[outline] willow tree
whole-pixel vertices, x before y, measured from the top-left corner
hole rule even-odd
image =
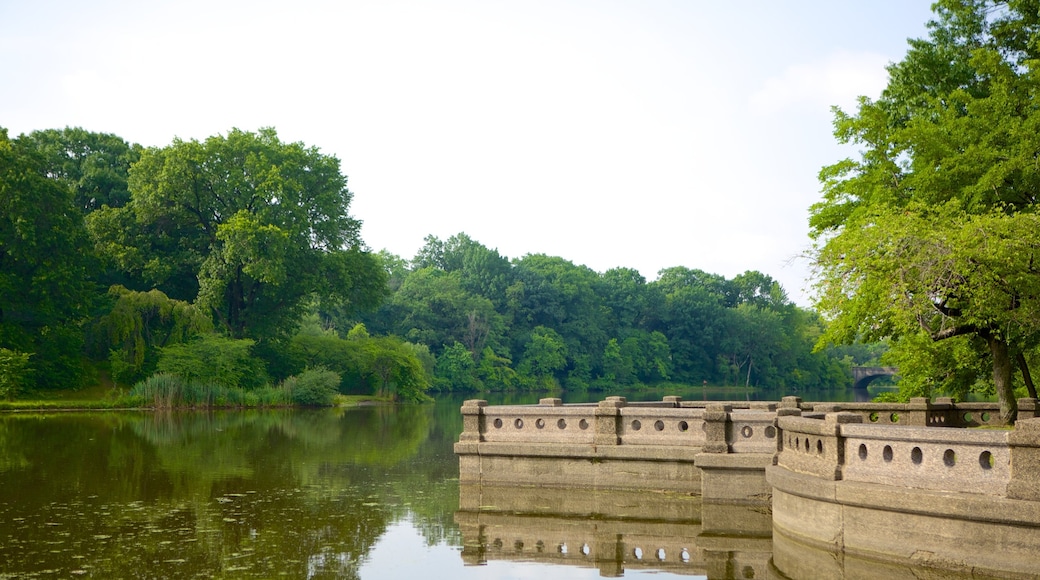
[[[835,134],[840,142],[860,146],[859,158],[846,159],[821,170],[824,199],[812,207],[810,221],[818,283],[818,307],[835,319],[822,341],[892,338],[897,346],[962,337],[974,342],[976,355],[988,358],[1003,420],[1012,422],[1016,415],[1013,381],[1015,360],[1026,380],[1030,376],[1023,352],[1035,346],[1040,329],[1040,274],[1037,232],[1037,195],[1040,191],[1040,118],[1036,105],[1040,80],[1040,17],[1036,1],[944,0],[936,3],[928,39],[912,40],[904,60],[889,66],[890,84],[875,102],[862,97],[855,115],[835,109]],[[944,357],[905,357],[904,364],[933,365]],[[934,368],[907,373],[916,377],[949,375],[950,369]]]

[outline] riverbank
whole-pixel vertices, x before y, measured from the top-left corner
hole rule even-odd
[[[116,388],[94,387],[75,391],[55,391],[48,396],[22,400],[0,401],[0,412],[40,411],[149,410],[156,408],[140,400],[132,400],[128,391]],[[338,394],[333,397],[333,407],[353,407],[387,405],[396,404],[391,398],[368,395],[346,395]],[[230,404],[229,405],[193,406],[184,406],[183,410],[258,408],[289,408],[295,405],[252,405]]]

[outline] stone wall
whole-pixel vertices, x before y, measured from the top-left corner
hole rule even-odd
[[[775,465],[767,468],[767,480],[773,491],[774,536],[850,558],[918,566],[955,573],[1035,578],[1040,570],[1035,554],[1040,553],[1040,502],[1036,501],[1040,445],[1040,419],[1023,419],[1012,430],[973,430],[865,424],[860,413],[840,412],[806,416],[778,417],[781,445]],[[776,566],[788,573],[797,573],[798,562],[784,562],[781,555]]]

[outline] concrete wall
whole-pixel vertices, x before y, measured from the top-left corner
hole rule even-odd
[[[923,575],[1040,578],[1040,420],[1035,399],[1019,400],[1020,418],[1014,430],[949,428],[990,425],[998,415],[996,405],[917,400],[905,405],[849,403],[806,403],[789,396],[778,404],[690,403],[671,397],[656,403],[632,404],[617,396],[593,405],[561,405],[558,399],[546,399],[536,406],[488,407],[484,401],[468,401],[463,407],[465,429],[456,447],[463,487],[512,486],[621,490],[698,496],[708,537],[723,536],[739,528],[748,508],[769,524],[779,547],[772,558],[779,571],[792,578],[916,577]],[[818,563],[797,560],[795,547],[820,555]]]
[[[775,466],[767,468],[767,480],[773,491],[773,536],[860,562],[885,562],[896,568],[907,566],[963,574],[1034,578],[1040,573],[1040,502],[1029,498],[1040,475],[1037,453],[1040,449],[1040,419],[1021,420],[1014,431],[942,429],[863,424],[859,414],[838,412],[817,419],[793,416],[778,418],[782,444]],[[796,577],[802,565],[780,553],[776,558],[777,568]],[[842,577],[848,577],[842,563]]]

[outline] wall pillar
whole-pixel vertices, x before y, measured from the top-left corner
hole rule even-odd
[[[594,412],[595,433],[593,441],[595,445],[619,445],[621,424],[620,409],[628,405],[625,397],[611,396],[600,402]]]
[[[727,440],[727,428],[729,420],[729,414],[732,410],[732,406],[714,403],[706,405],[703,417],[705,424],[705,443],[702,449],[703,453],[729,453],[729,446]]]
[[[1013,431],[1009,435],[1009,442],[1011,458],[1011,472],[1007,490],[1007,498],[1034,501],[1040,501],[1040,418],[1018,419]]]
[[[484,434],[486,430],[486,421],[484,413],[484,409],[488,404],[486,400],[476,399],[464,401],[461,410],[463,417],[463,430],[459,440],[461,442],[479,442],[484,441]]]

